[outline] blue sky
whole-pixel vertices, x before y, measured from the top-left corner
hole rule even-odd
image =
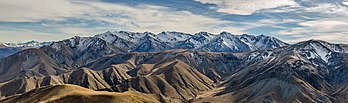
[[[176,31],[188,33],[196,33],[201,31],[205,31],[217,34],[223,31],[227,31],[237,35],[244,33],[258,35],[263,34],[273,36],[285,41],[292,43],[312,39],[318,39],[338,43],[348,43],[348,0],[0,0],[0,42],[20,42],[32,40],[45,41],[59,40],[72,37],[76,35],[83,36],[90,36],[108,31],[117,31],[122,30],[127,31],[142,32],[149,31],[154,33],[158,33],[162,31]]]

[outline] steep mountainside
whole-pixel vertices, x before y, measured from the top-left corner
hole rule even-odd
[[[73,68],[82,66],[91,62],[106,55],[110,55],[110,54],[126,52],[126,50],[122,48],[113,45],[103,40],[104,39],[89,37],[76,37],[78,36],[68,39],[62,41],[54,42],[51,45],[43,47],[40,49],[42,50],[53,59],[57,61],[61,64],[63,64]]]
[[[62,65],[45,54],[42,50],[38,49],[27,49],[25,50],[5,58],[1,60],[0,65],[0,82],[2,82],[16,78],[20,77],[31,76],[38,76],[57,75],[63,73],[69,70],[70,69]]]
[[[163,94],[161,95],[167,96],[171,98],[176,99],[188,100],[194,98],[197,93],[201,91],[205,91],[209,90],[213,88],[213,81],[203,75],[194,68],[183,62],[177,60],[173,60],[175,61],[165,63],[157,64],[145,74],[128,80],[123,84],[117,86],[121,87],[119,91],[123,91],[129,89],[127,88],[132,88],[138,91],[146,93]]]
[[[273,49],[274,50],[256,51],[246,58],[245,63],[245,68],[233,75],[221,85],[219,86],[224,88],[222,91],[214,93],[209,97],[196,101],[211,101],[228,102],[226,101],[243,102],[261,101],[268,102],[334,102],[347,101],[341,97],[346,95],[344,87],[347,83],[348,55],[341,45],[328,43],[323,41],[311,40],[309,41],[301,42],[288,47]]]
[[[174,60],[179,60],[195,68],[202,73],[208,77],[216,82],[226,77],[239,70],[238,65],[242,59],[231,53],[214,53],[202,51],[178,50],[168,50],[168,51],[153,53],[136,53],[118,54],[110,56],[105,57],[98,60],[85,66],[95,70],[100,70],[116,64],[123,68],[127,71],[130,70],[129,73],[134,76],[139,76],[136,74],[140,74],[136,70],[156,64],[161,63],[170,62]],[[141,74],[148,70],[142,70]]]

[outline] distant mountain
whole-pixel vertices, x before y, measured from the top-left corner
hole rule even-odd
[[[227,32],[223,32],[217,35],[206,32],[200,32],[192,35],[184,33],[176,32],[162,32],[157,35],[149,32],[139,33],[130,32],[122,31],[118,31],[114,32],[108,32],[94,36],[100,38],[110,43],[128,50],[128,51],[143,52],[157,52],[165,50],[180,49],[184,49],[203,50],[215,52],[244,52],[248,51],[257,50],[287,46],[288,44],[277,39],[276,38],[263,35],[258,36],[248,35],[247,34],[241,35],[234,35]]]
[[[130,40],[129,39],[124,37],[124,38],[119,37],[122,35],[127,35],[125,34],[119,34],[119,33],[113,34],[110,32],[105,32],[107,33],[96,35],[95,37],[105,40],[105,41],[110,43],[114,45],[116,45],[121,48],[123,48],[127,50],[132,50],[130,49],[135,48],[136,45],[134,41]],[[123,32],[119,32],[121,33]]]
[[[32,41],[28,41],[30,42],[18,43],[13,43],[1,42],[0,45],[0,58],[5,57],[6,57],[13,54],[25,49],[32,48],[39,48],[43,46],[49,45],[52,42],[42,42]]]
[[[172,47],[165,42],[163,42],[153,36],[154,35],[148,34],[150,35],[147,35],[141,39],[139,39],[143,42],[141,44],[137,45],[138,46],[131,51],[142,52],[158,52],[160,51],[172,49]]]
[[[101,34],[96,35],[93,37],[76,37],[69,40],[75,40],[76,43],[81,43],[79,44],[71,44],[71,46],[77,45],[75,46],[79,48],[84,49],[88,47],[81,47],[81,45],[90,45],[98,38],[103,40],[109,44],[114,46],[120,49],[119,51],[128,52],[157,52],[165,50],[180,49],[204,50],[208,51],[217,52],[234,52],[236,53],[249,51],[256,50],[281,47],[289,45],[273,37],[266,36],[264,35],[256,36],[244,34],[242,35],[233,35],[227,32],[223,32],[217,35],[206,32],[197,33],[193,35],[179,32],[162,32],[158,34],[154,34],[149,32],[139,33],[135,32],[120,31],[108,32]],[[0,44],[0,57],[6,57],[15,53],[22,50],[30,48],[39,48],[44,47],[50,45],[56,45],[60,41],[54,42],[46,42],[28,41],[30,42],[18,43],[6,43],[4,42]],[[76,40],[84,40],[83,44]],[[86,40],[90,38],[92,40]],[[67,40],[64,41],[67,43]]]
[[[170,45],[175,45],[174,43],[178,42],[179,41],[183,41],[187,39],[192,35],[190,34],[189,34],[178,32],[172,32],[166,31],[168,32],[162,32],[156,35],[157,39],[158,39],[167,43],[172,44]]]
[[[26,48],[22,48],[18,47],[19,48],[15,47],[0,47],[0,58],[3,58],[18,52],[25,49]]]
[[[29,42],[15,43],[11,43],[3,42],[2,44],[7,46],[5,47],[19,47],[30,48],[28,47],[36,48],[48,45],[52,42],[45,42],[31,41],[27,41]]]
[[[179,41],[175,47],[177,48],[184,49],[197,49],[211,42],[209,41],[216,37],[217,36],[207,32],[200,32],[198,33],[197,33],[191,36],[187,39],[183,41]]]

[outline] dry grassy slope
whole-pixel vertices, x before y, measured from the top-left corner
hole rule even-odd
[[[132,77],[128,75],[124,69],[124,67],[122,66],[114,65],[110,67],[105,69],[106,70],[102,70],[101,72],[103,76],[103,78],[110,86],[114,86],[115,85],[124,83],[124,81]]]
[[[239,59],[231,53],[217,53],[209,52],[189,51],[178,52],[168,51],[170,52],[165,52],[161,54],[167,56],[167,58],[162,59],[161,63],[162,62],[167,62],[176,59],[186,63],[187,64],[195,68],[200,72],[211,79],[216,82],[221,80],[226,77],[239,70],[238,65]],[[153,58],[151,62],[158,62],[162,56],[160,55],[154,59]]]
[[[33,89],[38,88],[44,86],[62,84],[73,84],[82,86],[90,89],[97,90],[108,90],[112,87],[109,85],[114,85],[119,84],[123,81],[129,78],[128,74],[120,69],[113,67],[109,67],[111,68],[106,69],[103,71],[96,71],[85,68],[80,69],[70,72],[62,74],[57,76],[35,77],[25,77],[17,79],[2,83],[0,83],[0,96],[10,96],[15,94],[24,93]]]
[[[96,90],[110,88],[110,85],[106,82],[104,81],[103,76],[103,75],[96,71],[91,70],[87,68],[83,68],[72,72],[68,73],[62,75],[63,79],[66,79],[63,81],[68,81],[65,83],[69,84],[73,84],[78,85],[89,88],[90,89]]]
[[[198,92],[205,91],[209,90],[213,88],[213,81],[208,78],[199,72],[194,68],[183,62],[178,60],[174,60],[170,62],[160,63],[150,70],[150,72],[145,75],[132,78],[128,80],[128,82],[118,86],[120,87],[124,87],[119,89],[119,91],[123,91],[129,89],[127,88],[132,88],[138,91],[146,93],[161,94],[168,97],[176,99],[187,100],[194,98]]]
[[[78,103],[76,102],[83,103],[96,103],[94,102],[103,103],[160,103],[159,98],[158,96],[149,94],[145,94],[134,91],[129,91],[122,93],[113,92],[99,91],[93,91],[93,90],[74,85],[70,85],[66,84],[65,85],[61,85],[49,86],[36,89],[33,90],[28,92],[21,95],[11,97],[0,100],[1,103],[32,103],[36,102],[45,103]]]
[[[21,93],[24,93],[36,88],[38,88],[42,86],[51,85],[64,84],[64,81],[58,76],[49,76],[45,77],[28,77],[17,79],[16,79],[6,82],[0,84],[0,97],[2,97],[9,96]]]
[[[54,75],[58,75],[62,73],[67,72],[69,69],[52,59],[41,50],[39,49],[27,49],[20,52],[5,58],[1,60],[0,65],[0,82],[2,82],[16,78],[26,76],[41,76]]]
[[[145,75],[151,72],[152,69],[154,68],[155,64],[142,64],[133,69],[127,72],[129,75],[133,77]]]
[[[128,67],[132,67],[136,69],[128,72],[132,76],[138,76],[138,74],[133,72],[140,68],[155,64],[159,64],[172,61],[176,59],[181,61],[195,68],[200,72],[216,82],[229,75],[239,70],[238,65],[238,60],[242,57],[238,57],[231,53],[213,53],[201,51],[197,51],[175,50],[168,50],[163,52],[151,53],[138,53],[134,52],[125,54],[118,54],[111,56],[107,56],[98,60],[87,65],[87,67],[92,69],[97,70],[103,69],[111,65],[119,64],[128,65]],[[146,72],[144,70],[141,74]]]
[[[102,58],[98,59],[93,62],[86,65],[86,67],[90,68],[94,70],[102,70],[111,66],[112,65],[122,65],[126,71],[127,70],[132,69],[136,67],[138,61],[142,61],[137,59],[138,53],[129,53],[125,54],[118,54],[105,56]]]

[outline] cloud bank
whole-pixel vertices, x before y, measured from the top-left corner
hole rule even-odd
[[[76,0],[14,0],[8,1],[4,0],[0,0],[0,28],[0,41],[18,41],[37,40],[42,41],[68,38],[75,35],[88,36],[108,31],[123,30],[139,32],[143,32],[147,31],[157,33],[163,31],[176,31],[188,33],[194,33],[202,31],[217,33],[224,31],[228,31],[235,34],[241,34],[245,33],[254,34],[264,34],[274,36],[289,42],[296,42],[309,39],[323,39],[331,42],[348,43],[342,36],[348,37],[348,19],[348,10],[347,1],[341,0],[268,0],[200,0],[170,1],[170,2],[158,0],[144,1],[140,0],[124,1]],[[22,38],[13,38],[19,36]]]

